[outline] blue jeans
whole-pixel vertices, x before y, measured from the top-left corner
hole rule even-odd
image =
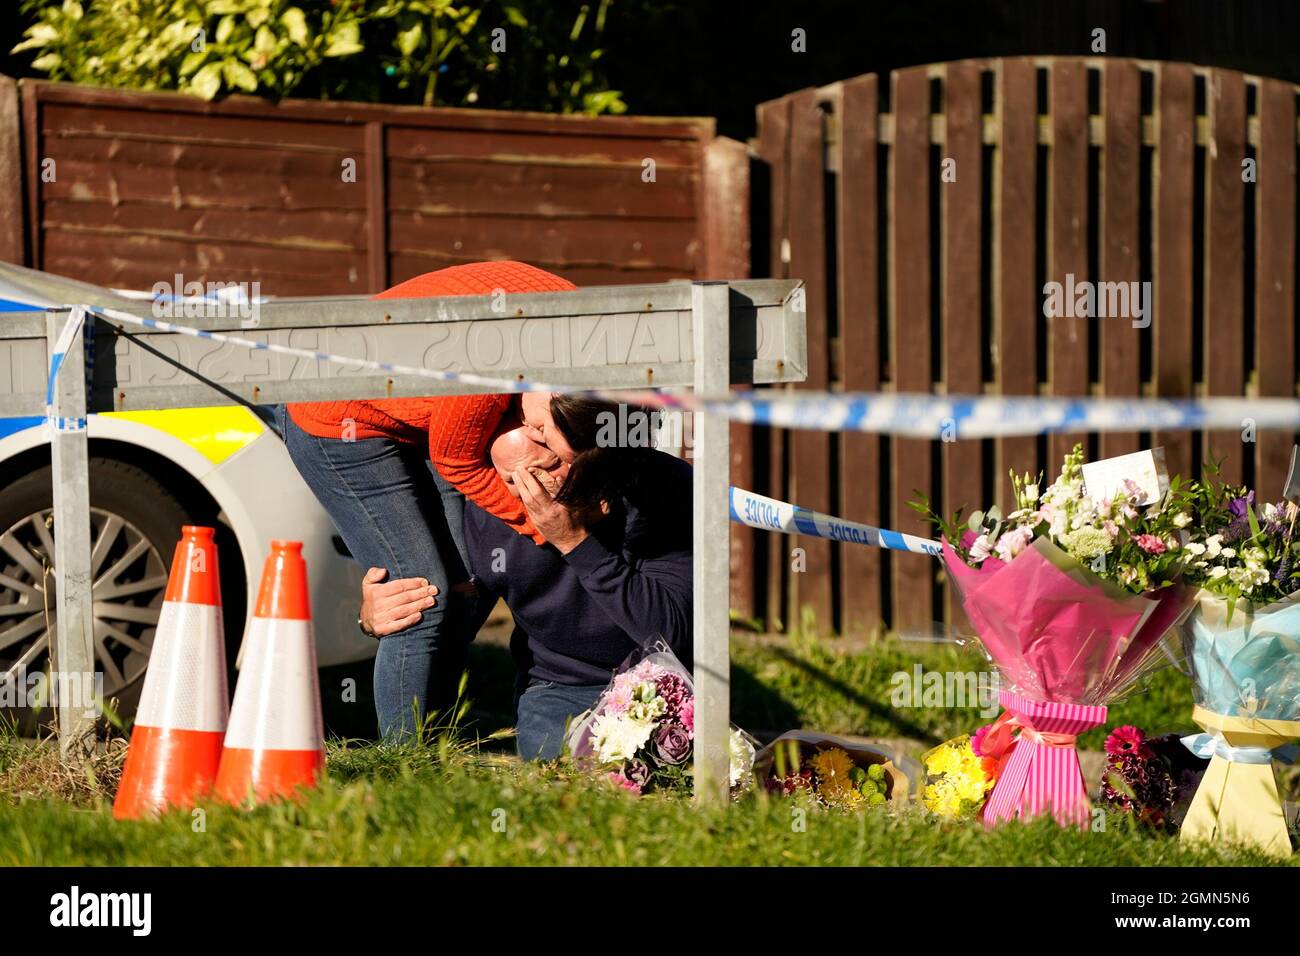
[[[456,689],[465,666],[468,642],[473,638],[474,597],[452,592],[450,586],[469,580],[463,530],[464,498],[431,467],[424,449],[380,437],[349,441],[312,437],[295,424],[282,405],[276,409],[276,422],[296,468],[324,508],[356,561],[364,568],[381,567],[388,571],[388,579],[423,577],[438,588],[437,605],[424,611],[420,622],[399,633],[380,638],[375,660],[374,687],[379,729],[385,739],[400,739],[416,728],[428,710],[439,711],[454,704]]]
[[[531,681],[516,701],[516,738],[519,755],[525,759],[546,761],[555,759],[562,752],[569,721],[595,705],[606,685],[591,685],[569,686],[546,681]]]

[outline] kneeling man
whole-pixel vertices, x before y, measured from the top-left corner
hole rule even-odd
[[[691,667],[692,583],[691,467],[686,462],[653,449],[595,448],[583,452],[569,465],[558,464],[549,448],[531,439],[524,426],[506,427],[492,440],[491,461],[514,495],[521,497],[533,521],[548,543],[540,546],[469,501],[466,505],[465,542],[484,617],[495,597],[503,599],[515,618],[510,650],[517,666],[516,713],[518,750],[525,759],[552,759],[561,753],[567,721],[593,705],[613,673],[636,647],[661,638]],[[364,586],[362,615],[371,630],[386,633],[371,592],[383,587],[386,605],[401,607],[397,583]]]

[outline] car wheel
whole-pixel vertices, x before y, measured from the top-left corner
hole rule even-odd
[[[96,457],[89,462],[91,497],[91,563],[95,670],[103,675],[103,701],[117,700],[117,713],[125,719],[135,713],[165,591],[171,558],[183,525],[193,521],[185,509],[155,478],[131,464]],[[33,708],[25,692],[34,687],[33,676],[49,669],[51,643],[56,632],[55,565],[57,554],[53,533],[51,469],[48,465],[21,477],[0,491],[0,676],[20,691],[17,708],[2,710],[17,721],[19,732],[31,734],[54,722],[54,712],[47,707]]]

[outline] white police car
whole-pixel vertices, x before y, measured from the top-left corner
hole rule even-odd
[[[91,414],[88,421],[95,668],[103,674],[105,698],[117,698],[122,716],[134,714],[162,601],[173,551],[183,524],[205,524],[217,527],[228,655],[233,659],[239,647],[247,609],[256,591],[270,540],[278,538],[302,540],[310,577],[318,661],[321,667],[359,661],[374,654],[374,642],[357,632],[356,618],[360,573],[319,504],[299,477],[269,419],[244,406]],[[20,686],[48,667],[54,626],[53,569],[57,556],[51,521],[52,493],[49,440],[43,417],[0,417],[0,679]],[[37,293],[22,281],[27,271],[0,263],[0,323],[52,303],[48,289]],[[18,377],[0,339],[0,395]],[[30,708],[3,708],[0,715],[32,726]]]

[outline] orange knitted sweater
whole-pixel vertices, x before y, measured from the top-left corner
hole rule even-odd
[[[427,441],[430,459],[443,477],[465,496],[521,534],[544,543],[519,499],[512,496],[487,458],[490,440],[513,398],[508,394],[475,395],[289,404],[286,409],[296,424],[307,433],[320,438],[357,440],[379,436],[414,444]],[[560,277],[520,262],[477,262],[420,275],[376,295],[375,299],[487,294],[495,292],[570,291],[577,287]]]

